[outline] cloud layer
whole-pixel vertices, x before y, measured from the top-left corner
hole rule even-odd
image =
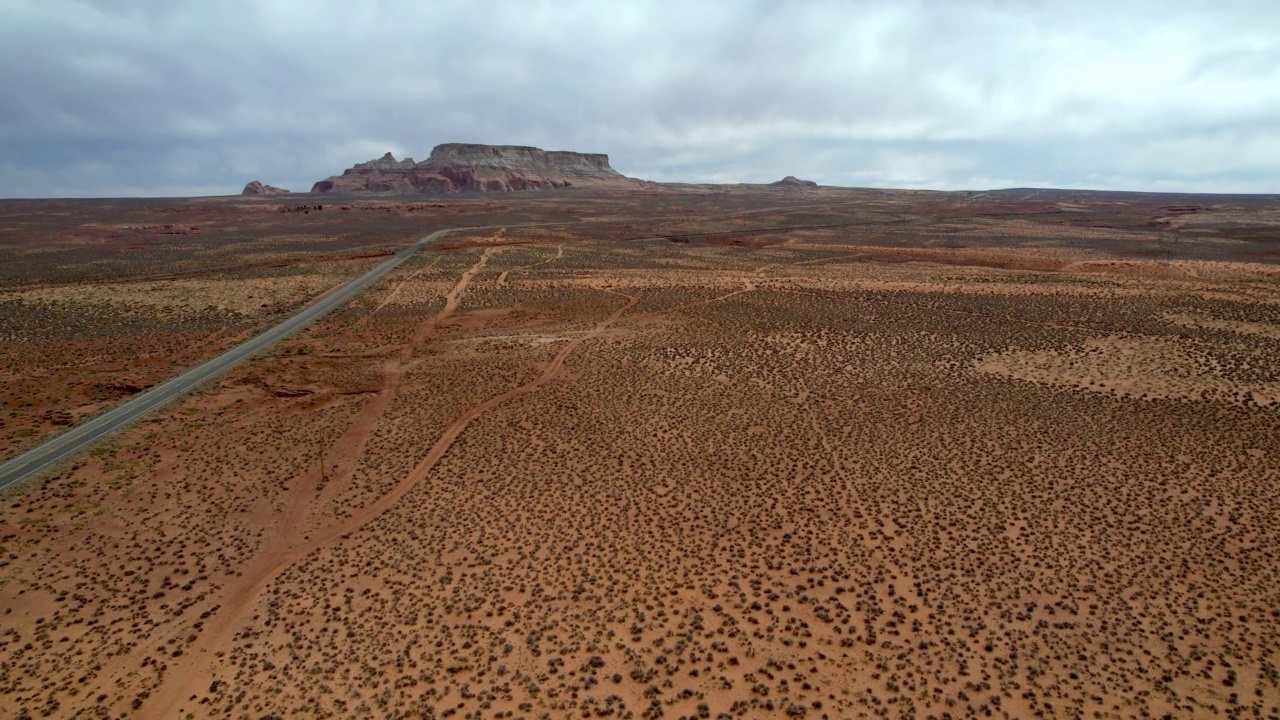
[[[1225,192],[1280,192],[1280,25],[1271,0],[1203,2],[1009,2],[708,2],[594,3],[241,2],[0,0],[0,87],[0,196],[186,195],[236,193],[250,178],[303,191],[318,179],[389,150],[422,159],[436,143],[457,141],[514,144],[609,153],[615,167],[628,175],[661,181],[766,182],[791,174],[829,184],[934,188],[1042,186]]]

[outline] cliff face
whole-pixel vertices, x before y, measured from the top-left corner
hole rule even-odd
[[[578,185],[611,185],[628,186],[636,182],[618,173],[610,167],[607,155],[559,151],[545,151],[538,148],[521,146],[501,146],[451,143],[436,146],[428,159],[416,164],[411,158],[398,161],[389,153],[379,159],[357,164],[340,175],[317,182],[312,188],[312,192],[351,191],[414,193],[423,192],[457,192],[466,191],[497,192]]]

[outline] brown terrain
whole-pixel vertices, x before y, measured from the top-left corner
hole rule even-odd
[[[471,226],[413,257],[341,310],[61,467],[6,494],[0,513],[0,705],[6,717],[155,718],[415,717],[420,718],[1280,718],[1280,198],[1021,190],[957,193],[751,186],[645,186],[637,190],[583,187],[503,195],[240,197],[208,200],[0,201],[0,451],[10,455],[276,322],[434,229]]]

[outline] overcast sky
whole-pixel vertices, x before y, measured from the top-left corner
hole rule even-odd
[[[623,174],[657,181],[768,182],[789,174],[834,185],[959,189],[1025,186],[1220,192],[1280,192],[1280,7],[1275,0],[1147,1],[1029,0],[814,2],[475,2],[154,0],[147,1],[0,0],[0,197],[230,194],[252,179],[297,190],[386,151],[423,160],[438,142],[480,142],[606,153]]]

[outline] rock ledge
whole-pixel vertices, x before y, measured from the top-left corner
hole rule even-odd
[[[315,183],[311,192],[447,193],[468,191],[500,192],[581,185],[604,185],[631,186],[637,182],[611,169],[607,155],[560,151],[546,151],[535,147],[452,143],[437,145],[426,160],[416,163],[410,157],[397,161],[390,151],[378,159],[357,164],[340,174]]]

